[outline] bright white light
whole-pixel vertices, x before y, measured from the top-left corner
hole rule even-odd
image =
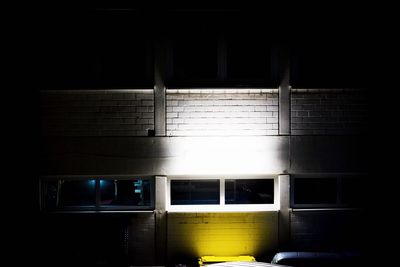
[[[286,137],[267,136],[241,137],[190,137],[170,138],[167,149],[170,155],[172,155],[163,167],[162,172],[168,174],[169,179],[177,178],[188,179],[208,179],[212,178],[217,179],[230,178],[234,179],[245,178],[261,178],[276,177],[277,174],[281,173],[287,168],[285,158],[288,154],[287,143]],[[167,210],[170,212],[222,212],[265,211],[275,211],[279,210],[279,190],[276,181],[275,186],[275,197],[274,204],[254,204],[250,205],[246,204],[225,205],[223,195],[220,205],[170,205],[170,191],[168,187],[167,192]]]
[[[174,144],[174,150],[177,150],[179,156],[173,159],[166,168],[170,175],[237,175],[272,174],[281,173],[285,166],[282,166],[282,139],[279,137],[193,137],[189,138],[183,138]]]

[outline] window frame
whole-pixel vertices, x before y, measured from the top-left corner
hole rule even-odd
[[[189,176],[177,176],[167,177],[167,185],[166,210],[169,212],[245,212],[268,211],[279,211],[279,192],[278,176],[266,176],[250,176],[246,177],[236,176]],[[194,205],[171,205],[171,181],[176,180],[186,181],[187,180],[214,180],[212,179],[219,180],[220,198],[220,204]],[[252,180],[254,179],[272,179],[274,182],[274,204],[225,204],[225,180]]]
[[[139,212],[153,212],[155,208],[155,177],[153,176],[120,175],[96,175],[92,176],[86,175],[71,175],[67,176],[63,175],[61,176],[42,176],[39,180],[39,192],[40,210],[46,212]],[[143,206],[131,205],[100,205],[101,198],[100,185],[100,180],[150,180],[150,205]],[[95,180],[95,205],[79,205],[73,206],[57,207],[54,209],[47,209],[45,205],[45,192],[43,191],[45,182],[57,181],[58,185],[57,197],[59,197],[61,186],[61,180],[70,181],[82,181]]]

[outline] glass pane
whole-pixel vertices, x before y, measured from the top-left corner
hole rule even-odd
[[[82,181],[64,181],[61,186],[60,201],[60,206],[88,206],[95,205],[95,188],[96,180],[84,180]]]
[[[47,181],[43,183],[43,188],[42,186],[43,192],[43,205],[45,209],[51,210],[56,208],[57,207],[58,189],[58,180],[56,181]]]
[[[294,204],[337,204],[337,178],[296,178],[294,184]]]
[[[342,199],[341,199],[343,204],[351,206],[361,206],[361,204],[365,201],[364,197],[366,188],[366,182],[364,182],[359,178],[343,178],[342,181],[342,196],[341,194]]]
[[[231,179],[229,180],[225,180],[225,204],[274,204],[274,179]]]
[[[150,195],[150,180],[144,179],[137,179],[135,180],[100,180],[100,190],[101,198],[100,205],[123,206],[151,206]]]
[[[219,204],[220,200],[219,180],[189,180],[179,181],[175,180],[171,182],[171,205],[194,205],[215,204]]]
[[[116,190],[115,185],[116,187],[116,181],[112,180],[100,180],[100,190],[101,194],[100,201],[100,205],[109,205],[115,201],[116,195]]]

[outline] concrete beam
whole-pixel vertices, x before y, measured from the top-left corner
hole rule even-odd
[[[290,136],[290,173],[295,173],[299,174],[304,173],[320,173],[329,172],[333,173],[338,172],[368,172],[368,168],[371,168],[371,155],[375,152],[372,152],[370,142],[367,137],[359,136]]]
[[[242,175],[273,174],[283,173],[287,171],[289,159],[288,137],[270,136],[236,137],[147,137],[125,138],[64,138],[58,141],[49,139],[45,149],[47,156],[45,156],[42,169],[48,174],[107,175],[123,174],[138,175]]]
[[[338,173],[351,172],[365,172],[369,169],[370,155],[368,141],[358,136],[270,136],[236,137],[230,137],[64,137],[54,137],[45,139],[42,144],[41,169],[41,175],[116,175],[120,174],[139,175],[245,175],[292,173],[313,173],[334,172]]]

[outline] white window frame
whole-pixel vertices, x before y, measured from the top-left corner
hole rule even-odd
[[[225,176],[211,177],[207,176],[197,177],[186,176],[184,177],[178,176],[180,177],[174,176],[176,177],[167,177],[167,203],[166,207],[168,212],[246,212],[269,211],[279,211],[279,202],[280,202],[278,177],[273,176],[269,176],[229,177]],[[248,179],[274,179],[274,204],[225,204],[225,180],[230,180],[232,179],[238,180],[241,179],[245,180]],[[220,204],[196,205],[171,205],[171,180],[219,180],[220,184]]]

